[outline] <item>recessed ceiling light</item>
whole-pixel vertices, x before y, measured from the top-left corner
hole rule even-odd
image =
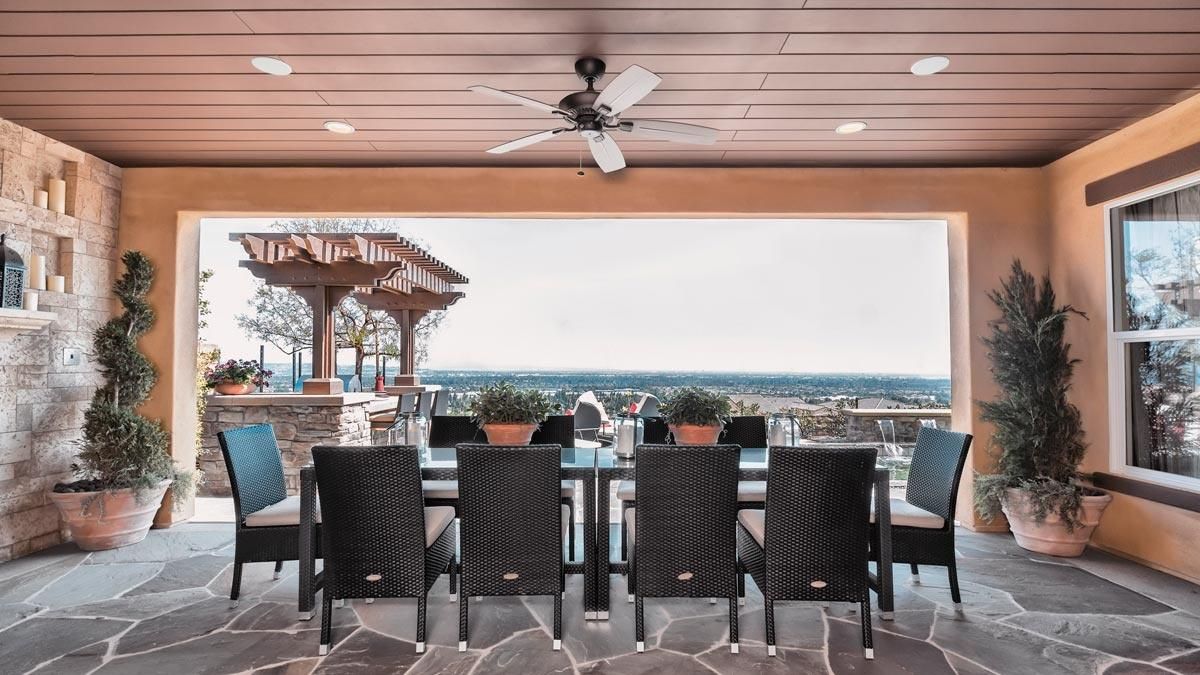
[[[356,130],[354,126],[347,122],[338,120],[325,121],[323,125],[325,129],[331,132],[339,134],[353,134]]]
[[[868,123],[861,121],[852,121],[841,124],[835,128],[835,133],[842,135],[846,135],[858,133],[864,130],[868,127]]]
[[[252,66],[258,70],[271,75],[280,76],[284,76],[289,75],[293,72],[291,66],[281,59],[274,57],[259,56],[251,59]]]
[[[910,70],[914,75],[923,76],[933,75],[944,70],[949,66],[950,60],[944,56],[930,56],[919,60],[913,63]]]

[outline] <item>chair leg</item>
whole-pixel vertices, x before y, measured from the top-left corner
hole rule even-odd
[[[768,656],[772,657],[776,656],[775,624],[773,606],[773,601],[769,599],[764,599],[764,606],[766,629],[766,636]]]
[[[278,559],[275,563],[273,578],[275,580],[280,579],[283,566],[283,561]]]
[[[575,506],[572,500],[568,505],[569,512],[568,535],[568,553],[567,560],[571,561],[575,559],[576,542],[575,513]]]
[[[628,559],[627,570],[627,575],[626,579],[627,585],[627,599],[628,603],[632,604],[635,602],[636,590],[636,574],[635,561],[632,556]]]
[[[738,600],[735,596],[728,599],[729,607],[729,623],[730,645],[730,650],[732,654],[739,654],[738,619]]]
[[[562,631],[562,593],[557,593],[554,595],[553,622],[553,651],[561,651]]]
[[[641,653],[645,651],[644,620],[644,604],[643,599],[640,595],[635,597],[635,630],[636,652]]]
[[[739,569],[737,575],[737,583],[738,601],[740,605],[745,605],[746,601],[745,596],[745,572]]]
[[[952,600],[955,612],[961,612],[963,609],[955,561],[951,557],[947,565]]]
[[[450,602],[455,602],[457,595],[457,572],[456,557],[453,553],[450,558],[448,569],[449,578],[448,582],[449,584]]]
[[[874,660],[873,643],[873,635],[870,612],[869,593],[861,604],[861,620],[864,655],[867,660]]]
[[[627,510],[627,503],[621,500],[619,509],[620,515],[620,527],[621,549],[621,559],[629,561],[628,538],[625,515]]]
[[[458,652],[465,652],[467,649],[468,621],[468,616],[469,596],[465,595],[460,584],[459,593],[459,637]]]
[[[920,580],[919,569],[918,564],[914,563],[910,563],[911,577],[911,583],[915,585],[920,585]]]
[[[230,594],[230,608],[236,608],[239,603],[240,590],[242,577],[243,563],[235,560]]]
[[[327,588],[322,594],[322,611],[319,655],[324,655],[328,654],[330,648],[331,640],[332,608],[333,600]]]
[[[418,597],[417,608],[417,620],[416,653],[425,653],[427,606],[427,592],[422,594]]]

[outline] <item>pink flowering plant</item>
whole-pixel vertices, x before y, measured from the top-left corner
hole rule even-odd
[[[245,360],[231,359],[224,362],[213,365],[206,371],[205,380],[210,388],[222,383],[247,384],[252,384],[257,387],[266,386],[273,375],[272,371],[263,369],[257,360]]]

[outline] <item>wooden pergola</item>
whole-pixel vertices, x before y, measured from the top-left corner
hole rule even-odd
[[[239,263],[268,285],[291,288],[311,306],[313,317],[313,375],[303,383],[303,394],[333,394],[342,392],[344,386],[334,372],[335,337],[334,330],[334,311],[340,302],[353,292],[368,309],[384,311],[395,318],[401,330],[400,372],[395,384],[417,384],[415,373],[414,329],[422,317],[430,311],[444,310],[464,296],[456,287],[469,282],[467,278],[411,242],[395,233],[233,233],[229,239],[240,242],[250,258]]]

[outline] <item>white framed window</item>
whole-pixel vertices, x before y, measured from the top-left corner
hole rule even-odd
[[[1200,492],[1200,174],[1195,174],[1106,205],[1106,242],[1108,281],[1108,349],[1111,468],[1116,473],[1164,485]]]

